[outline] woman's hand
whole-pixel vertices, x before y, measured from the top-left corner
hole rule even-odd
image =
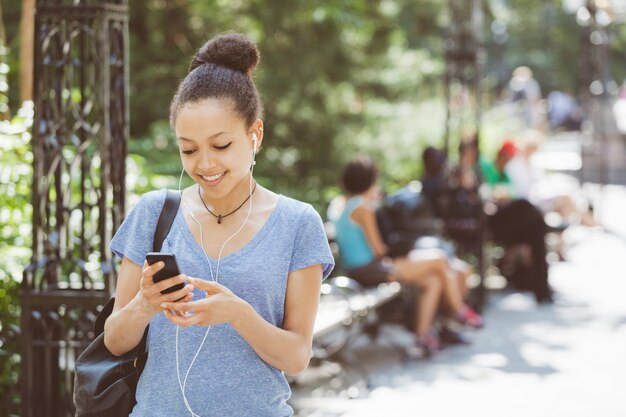
[[[161,304],[165,302],[172,302],[178,300],[179,303],[184,303],[190,301],[193,296],[192,292],[194,287],[190,282],[179,290],[166,294],[160,292],[180,283],[185,283],[187,277],[183,274],[163,280],[155,284],[153,278],[156,273],[164,267],[164,263],[160,262],[150,265],[144,262],[140,284],[140,289],[136,296],[139,297],[141,306],[152,314],[157,314],[162,311]]]
[[[238,317],[242,307],[247,306],[247,303],[235,295],[229,289],[218,283],[194,278],[188,278],[190,283],[201,290],[206,291],[206,297],[195,301],[187,302],[164,302],[159,306],[165,313],[168,319],[175,324],[184,327],[195,325],[206,326],[230,323]]]

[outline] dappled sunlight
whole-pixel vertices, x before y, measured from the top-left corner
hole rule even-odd
[[[493,289],[484,315],[486,327],[471,334],[473,345],[447,348],[429,360],[404,363],[400,361],[386,342],[378,341],[375,346],[365,339],[355,344],[355,353],[363,360],[371,374],[372,387],[354,399],[339,396],[330,402],[325,399],[304,403],[317,410],[316,416],[364,417],[386,415],[410,416],[418,410],[420,415],[452,415],[456,413],[499,417],[505,409],[508,416],[559,416],[622,415],[626,410],[620,400],[619,387],[626,385],[626,362],[620,361],[626,341],[626,309],[623,297],[626,292],[626,281],[620,276],[621,264],[626,256],[626,239],[598,229],[577,227],[564,234],[568,247],[566,261],[551,264],[550,281],[558,293],[557,302],[551,306],[538,306],[529,294],[511,292],[507,289]],[[403,328],[393,327],[382,337],[400,344],[409,342]],[[613,206],[606,218],[608,223],[620,217],[625,204]],[[621,201],[626,191],[615,189],[604,197],[612,202]]]

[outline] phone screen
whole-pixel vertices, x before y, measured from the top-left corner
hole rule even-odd
[[[166,265],[153,276],[153,281],[156,283],[166,279],[180,275],[180,270],[177,263],[175,255],[173,253],[157,252],[151,252],[146,255],[146,260],[149,266],[162,260]],[[160,292],[164,294],[173,292],[183,288],[185,284],[181,283],[172,286]]]

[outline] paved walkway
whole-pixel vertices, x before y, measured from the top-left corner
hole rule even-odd
[[[596,192],[599,214],[610,233],[598,229],[576,228],[566,231],[568,262],[554,263],[550,270],[550,281],[560,295],[559,302],[552,306],[537,306],[530,295],[493,290],[485,312],[486,328],[472,333],[474,342],[471,346],[448,348],[432,359],[401,363],[393,350],[381,344],[371,346],[365,339],[357,342],[354,351],[371,373],[373,386],[368,393],[351,392],[357,399],[348,399],[348,391],[330,398],[327,387],[318,387],[312,391],[302,389],[294,393],[294,401],[302,410],[299,415],[321,417],[437,416],[526,417],[609,417],[626,416],[626,219],[626,189],[619,187],[606,187]],[[406,332],[391,327],[390,332],[398,341],[406,340]]]

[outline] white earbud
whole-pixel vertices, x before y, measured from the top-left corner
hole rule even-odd
[[[252,135],[253,146],[252,159],[252,165],[254,166],[256,164],[255,157],[257,150],[257,136],[255,132],[253,132]]]

